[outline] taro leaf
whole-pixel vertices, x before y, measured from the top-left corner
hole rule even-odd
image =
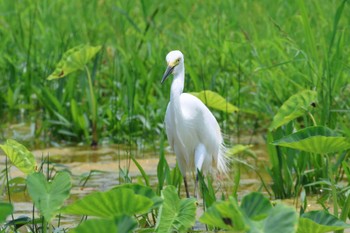
[[[199,221],[210,226],[217,227],[227,230],[234,230],[240,232],[246,232],[249,228],[245,221],[245,217],[241,210],[240,210],[236,201],[232,196],[227,201],[223,202],[217,202],[207,209],[207,211],[200,217]]]
[[[297,221],[297,213],[293,208],[282,204],[278,204],[274,207],[272,207],[267,198],[263,197],[263,195],[259,193],[253,193],[243,198],[241,207],[239,208],[232,196],[228,201],[213,204],[200,218],[201,222],[209,225],[237,232],[246,232],[251,233],[255,232],[268,233],[280,233],[278,232],[290,233],[295,232]]]
[[[86,63],[90,61],[100,50],[102,46],[95,46],[97,47],[86,45],[80,45],[70,49],[63,54],[62,58],[56,66],[56,68],[52,74],[47,78],[49,80],[61,78],[65,77],[68,74],[80,69],[83,69]]]
[[[235,106],[226,101],[222,96],[215,92],[208,90],[203,90],[205,91],[198,92],[194,92],[188,93],[197,97],[198,98],[209,107],[226,112],[233,113],[231,112],[236,112],[239,110],[238,107]]]
[[[65,201],[69,196],[72,185],[70,175],[66,172],[58,172],[54,177],[52,181],[48,182],[43,174],[44,173],[36,173],[30,174],[27,178],[27,186],[29,194],[33,201],[36,206],[47,221],[49,221],[53,218]]]
[[[277,113],[274,117],[272,122],[269,128],[270,131],[275,129],[289,122],[294,119],[303,115],[314,107],[314,105],[317,100],[317,92],[315,91],[308,90],[304,90],[292,96],[287,100],[286,100],[280,108]]]
[[[253,220],[260,220],[266,217],[270,212],[272,208],[272,207],[268,198],[264,197],[262,193],[253,192],[243,197],[241,205],[240,207],[241,209],[245,214],[246,216]]]
[[[263,222],[263,230],[257,231],[250,231],[251,233],[255,232],[274,233],[292,233],[296,232],[297,225],[298,221],[297,214],[294,208],[283,204],[278,204],[274,207],[273,207],[269,215]],[[254,221],[254,225],[258,228],[256,229],[261,229],[261,227],[260,222]]]
[[[135,194],[141,195],[147,197],[153,201],[153,206],[151,207],[152,209],[155,208],[159,207],[162,203],[163,201],[163,199],[161,198],[149,187],[133,183],[135,184],[125,184],[118,186],[117,186],[113,189],[128,188],[134,191]]]
[[[145,196],[136,194],[132,189],[128,188],[120,188],[116,189],[112,189],[108,191],[104,192],[98,192],[92,193],[63,208],[62,212],[70,214],[79,215],[85,215],[101,217],[108,218],[120,216],[125,215],[131,216],[135,214],[143,214],[148,212],[153,205],[153,201],[149,198]]]
[[[191,198],[179,199],[177,191],[174,186],[168,186],[162,190],[162,197],[164,201],[160,208],[157,221],[156,232],[160,232],[164,233],[171,232],[186,232],[187,229],[195,224],[196,210],[196,198]]]
[[[137,222],[131,217],[123,215],[114,219],[91,219],[86,221],[81,224],[76,228],[71,231],[68,232],[72,233],[111,233],[109,232],[118,233],[128,233],[133,231],[137,226]]]
[[[297,233],[307,233],[311,232],[316,233],[322,233],[334,231],[341,230],[348,228],[350,228],[350,225],[340,220],[334,216],[324,211],[312,211],[310,212],[304,213],[299,219],[299,221]]]
[[[34,156],[26,147],[14,140],[10,139],[8,139],[5,144],[1,145],[0,146],[7,156],[16,167],[20,170],[26,174],[30,174],[34,172],[37,166]]]
[[[13,214],[13,205],[10,203],[6,203],[0,202],[0,223],[4,222],[5,221],[6,221],[7,216],[9,216],[12,212]]]
[[[320,126],[313,126],[301,130],[295,133],[286,136],[280,139],[273,142],[274,145],[282,146],[300,150],[313,153],[322,154],[331,153],[345,150],[350,148],[350,141],[345,137],[340,136],[338,133],[326,127]]]

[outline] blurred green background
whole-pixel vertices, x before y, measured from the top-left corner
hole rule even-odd
[[[86,91],[88,84],[85,71],[75,72],[62,79],[51,81],[45,80],[54,70],[65,51],[80,44],[101,45],[102,49],[88,65],[93,80],[98,106],[97,132],[99,144],[110,143],[123,143],[157,148],[157,141],[164,137],[163,122],[166,107],[168,102],[171,82],[167,82],[161,87],[160,80],[166,67],[165,56],[170,50],[179,49],[185,54],[186,76],[185,92],[213,90],[241,109],[239,113],[214,112],[228,139],[265,132],[277,110],[286,99],[303,89],[318,90],[318,99],[315,117],[317,123],[348,132],[349,118],[350,34],[350,5],[341,0],[325,1],[314,0],[306,1],[267,0],[263,1],[207,1],[201,0],[179,1],[130,1],[94,0],[90,1],[76,0],[72,1],[56,0],[13,0],[0,2],[0,140],[7,138],[16,138],[36,147],[62,144],[91,143],[91,119]]]

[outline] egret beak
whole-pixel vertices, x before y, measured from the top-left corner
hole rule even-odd
[[[161,83],[162,85],[163,83],[173,71],[175,67],[176,66],[173,66],[169,65],[166,70],[162,78]]]

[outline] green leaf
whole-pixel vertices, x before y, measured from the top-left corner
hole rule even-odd
[[[82,198],[62,209],[62,212],[70,214],[79,215],[97,216],[98,217],[109,218],[118,216],[125,215],[131,216],[135,214],[143,214],[148,212],[153,205],[153,201],[149,198],[142,195],[135,194],[135,192],[130,188],[118,188],[103,192],[98,192],[92,193]]]
[[[133,190],[135,194],[140,195],[141,195],[150,199],[153,201],[153,206],[151,207],[152,209],[157,208],[162,204],[163,200],[161,197],[160,197],[149,187],[134,183],[130,184],[125,184],[117,186],[113,189],[120,189],[127,188]]]
[[[350,225],[340,220],[334,216],[324,211],[312,211],[310,212],[304,213],[299,220],[298,228],[297,233],[307,233],[311,232],[316,233],[322,233],[334,231],[341,230],[348,228],[350,228]]]
[[[188,93],[197,97],[198,98],[209,107],[226,112],[228,112],[230,113],[239,111],[238,107],[235,106],[226,101],[222,96],[215,92],[208,90],[203,90],[205,91],[198,92],[194,92]]]
[[[34,172],[37,166],[34,155],[24,146],[16,141],[11,139],[8,139],[5,144],[1,145],[0,144],[0,148],[4,151],[6,155],[17,168],[26,174],[30,174]]]
[[[162,197],[164,200],[163,204],[160,208],[157,221],[156,232],[160,232],[164,233],[171,232],[185,232],[189,227],[193,226],[195,222],[196,210],[196,199],[192,198],[180,199],[178,196],[176,188],[173,186],[168,186],[162,190]]]
[[[298,221],[297,214],[294,208],[283,204],[278,204],[274,207],[273,207],[269,215],[263,222],[263,230],[258,232],[271,233],[292,233],[296,232],[297,226]],[[259,222],[254,222],[254,224],[257,228],[255,229],[260,229],[260,226],[261,227]],[[257,231],[250,231],[252,233]]]
[[[258,220],[266,218],[266,217],[270,212],[272,208],[272,207],[269,200],[260,193],[254,192],[253,192],[243,197],[241,205],[240,207],[247,217],[248,217],[253,220]]]
[[[69,173],[65,172],[58,172],[51,181],[47,181],[45,176],[41,173],[37,172],[37,173],[30,174],[27,178],[27,186],[29,194],[37,208],[38,208],[40,212],[48,222],[53,218],[65,201],[69,196],[72,185],[71,180]]]
[[[272,207],[267,198],[260,193],[251,193],[243,198],[241,207],[238,207],[236,200],[231,196],[228,201],[213,204],[200,218],[201,222],[209,225],[236,232],[261,233],[291,233],[296,231],[297,218],[297,214],[294,208],[282,204],[278,204],[274,207]]]
[[[233,197],[229,197],[229,200],[222,202],[216,202],[200,217],[199,221],[210,226],[217,227],[227,230],[234,230],[240,232],[246,232],[249,228],[245,221],[245,217],[241,210],[240,210],[236,201]]]
[[[118,233],[126,233],[133,232],[133,231],[137,226],[137,222],[131,217],[123,215],[114,219],[91,219],[84,222],[77,227],[71,231],[68,232],[73,233],[111,233],[109,232]]]
[[[7,216],[9,216],[12,212],[13,214],[13,205],[10,203],[6,203],[0,202],[0,223],[4,222],[5,221],[6,221]]]
[[[342,151],[350,148],[350,144],[349,140],[345,137],[341,137],[338,133],[326,127],[320,126],[312,126],[314,127],[309,127],[301,130],[297,132],[286,136],[280,139],[273,142],[274,145],[282,146],[300,150],[313,153],[321,154],[332,153]]]
[[[307,112],[310,111],[317,100],[317,92],[315,91],[308,90],[304,90],[292,96],[287,100],[286,100],[280,108],[277,113],[274,117],[272,122],[269,128],[270,131],[275,129],[289,122],[294,119],[303,115]]]
[[[248,154],[250,156],[255,159],[257,159],[257,157],[254,151],[253,151],[249,149],[253,147],[253,145],[249,145],[237,144],[232,147],[228,149],[227,154],[232,155],[236,155],[242,153]]]
[[[134,156],[131,157],[131,158],[134,163],[137,167],[145,181],[145,184],[148,186],[150,186],[149,176],[148,176],[139,162],[138,162]]]
[[[80,69],[83,69],[86,63],[90,61],[100,50],[102,46],[96,46],[96,47],[88,45],[79,45],[67,51],[63,54],[62,58],[58,64],[57,64],[56,68],[52,74],[47,78],[49,80],[61,78],[65,77],[68,74]]]

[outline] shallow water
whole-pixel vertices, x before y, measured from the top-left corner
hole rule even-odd
[[[119,184],[122,176],[120,171],[127,171],[129,176],[134,182],[140,179],[141,174],[137,167],[129,158],[131,155],[135,156],[150,179],[151,184],[156,186],[157,182],[157,176],[158,153],[151,151],[139,151],[123,145],[112,145],[110,146],[102,146],[96,149],[91,149],[91,147],[68,147],[40,149],[32,151],[39,166],[42,160],[50,160],[50,169],[61,170],[70,170],[72,177],[73,187],[71,191],[71,196],[67,203],[79,198],[93,191],[102,191],[107,190],[114,186]],[[241,181],[238,195],[242,196],[261,187],[261,183],[257,175],[251,169],[241,166]],[[32,217],[33,206],[27,193],[23,191],[11,194],[11,197],[15,207],[15,212],[14,217],[23,216]],[[257,161],[249,161],[259,170],[263,171],[267,161],[264,147],[259,144],[257,144],[252,148],[259,158]],[[61,221],[67,227],[74,226],[79,222],[80,218],[74,217],[64,217]],[[219,184],[225,186],[225,190],[232,190],[231,187],[233,183],[233,173],[229,177],[221,178],[225,181]],[[16,177],[25,177],[23,173],[13,166],[10,166],[10,179]],[[171,168],[175,167],[176,162],[174,154],[170,152],[165,156]],[[2,170],[5,166],[5,156],[0,154],[0,169]],[[85,179],[91,171],[92,172],[88,181],[84,184]],[[190,190],[194,190],[193,182],[189,182]],[[42,170],[46,171],[47,167],[45,163]],[[265,180],[267,176],[263,175]],[[24,189],[24,183],[21,188]],[[226,195],[230,195],[229,191]],[[7,200],[7,196],[3,199]]]
[[[151,185],[156,186],[157,182],[157,176],[158,153],[151,151],[139,151],[123,145],[112,145],[110,146],[102,146],[96,149],[91,149],[91,147],[70,147],[41,149],[32,151],[36,158],[38,164],[45,159],[49,159],[51,163],[50,168],[54,167],[55,170],[70,170],[72,177],[73,187],[71,191],[71,196],[67,203],[79,198],[93,191],[102,191],[107,190],[123,181],[121,171],[128,172],[129,177],[135,182],[139,179],[143,181],[141,174],[137,167],[129,158],[131,155],[135,156],[150,179]],[[268,164],[268,160],[265,147],[262,139],[258,137],[251,141],[254,146],[250,149],[257,155],[257,161],[249,157],[240,157],[255,169],[250,168],[244,165],[232,166],[232,173],[227,177],[221,178],[221,182],[214,182],[214,184],[219,184],[222,190],[226,191],[226,195],[231,195],[235,169],[240,169],[240,182],[238,190],[238,195],[239,199],[248,193],[255,191],[266,192],[262,187],[262,183],[257,173],[261,176],[266,184],[269,184],[270,179],[266,171]],[[11,194],[15,209],[14,217],[23,216],[32,217],[33,205],[27,193],[23,191]],[[75,227],[80,220],[80,217],[72,217],[62,216],[61,223],[66,227]],[[10,178],[19,177],[25,177],[23,173],[13,166],[10,167]],[[171,168],[175,167],[176,162],[174,154],[170,152],[165,156]],[[5,156],[0,154],[0,171],[5,167]],[[190,190],[194,190],[193,182],[189,182]],[[87,182],[84,184],[85,179],[91,171],[91,175]],[[43,170],[47,169],[47,165],[43,165]],[[201,215],[200,207],[197,215]],[[199,224],[196,229],[202,229]],[[7,196],[2,199],[7,201]],[[22,187],[24,190],[24,183]]]

